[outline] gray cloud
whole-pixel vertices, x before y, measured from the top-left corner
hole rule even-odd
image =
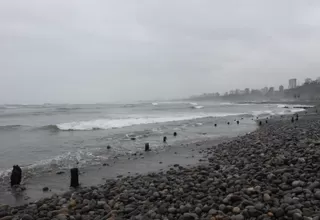
[[[320,65],[318,61],[320,54],[320,3],[315,0],[311,1],[285,0],[281,1],[271,0],[248,0],[244,1],[230,0],[225,1],[207,0],[196,1],[188,0],[175,0],[129,1],[125,0],[95,1],[74,0],[66,1],[18,0],[14,1],[1,1],[0,9],[0,103],[25,103],[68,102],[72,103],[125,101],[130,100],[185,97],[196,93],[217,91],[222,92],[235,88],[287,85],[288,78],[295,77],[302,81],[306,77],[319,77]]]

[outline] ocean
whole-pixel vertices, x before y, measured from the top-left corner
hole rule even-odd
[[[256,125],[252,119],[258,117],[267,117],[271,115],[290,114],[304,110],[300,108],[284,108],[284,105],[272,104],[245,104],[206,102],[193,103],[186,101],[176,101],[172,102],[141,102],[125,104],[67,104],[55,105],[51,104],[39,105],[0,105],[0,184],[7,184],[8,179],[12,165],[19,164],[29,179],[34,175],[68,169],[74,167],[85,167],[99,165],[120,155],[128,155],[138,152],[143,152],[145,143],[150,143],[150,149],[160,152],[164,151],[172,145],[177,145],[190,142],[229,136],[230,132],[237,132],[253,130]],[[168,136],[168,143],[164,145],[162,141],[164,136]],[[240,126],[236,125],[236,120],[240,120]],[[173,132],[177,132],[177,137],[173,137]],[[227,126],[227,122],[232,123]],[[214,128],[214,124],[219,125]]]

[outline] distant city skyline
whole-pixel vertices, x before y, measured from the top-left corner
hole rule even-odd
[[[218,92],[203,93],[202,95],[225,96],[232,95],[240,95],[251,94],[255,93],[260,92],[264,95],[269,95],[273,94],[276,92],[284,93],[283,92],[288,89],[292,89],[297,87],[300,86],[298,79],[294,78],[291,78],[287,80],[287,84],[281,84],[277,87],[278,86],[269,86],[271,87],[266,86],[262,88],[235,88],[231,89],[228,91],[220,93]],[[311,81],[316,81],[320,82],[320,77],[319,77],[315,79],[307,78],[304,79],[304,83],[313,82]],[[279,88],[277,89],[274,88]]]

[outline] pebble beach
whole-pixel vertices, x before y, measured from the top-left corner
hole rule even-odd
[[[124,219],[143,220],[155,219],[164,220],[193,220],[202,219],[215,220],[274,219],[313,220],[320,219],[320,115],[313,110],[308,110],[308,114],[301,113],[300,119],[291,123],[291,117],[275,118],[263,121],[259,129],[243,136],[221,143],[204,147],[199,146],[198,152],[202,155],[204,163],[192,166],[184,166],[177,164],[166,170],[144,174],[126,176],[107,180],[104,184],[90,187],[84,187],[24,205],[15,207],[6,205],[0,205],[0,220],[31,220],[36,219],[47,220],[51,219],[60,220],[108,220]]]

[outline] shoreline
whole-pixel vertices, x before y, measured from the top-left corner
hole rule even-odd
[[[71,191],[22,206],[17,207],[1,206],[0,210],[6,215],[0,216],[9,219],[71,219],[81,219],[85,220],[96,219],[161,219],[165,218],[187,220],[192,219],[231,219],[235,220],[250,219],[319,219],[320,213],[320,185],[319,181],[320,159],[320,151],[318,147],[320,143],[320,116],[308,109],[308,114],[302,114],[298,121],[291,123],[290,117],[278,118],[272,118],[255,131],[243,136],[234,138],[227,142],[213,143],[209,141],[201,146],[194,146],[200,155],[208,158],[209,162],[188,167],[177,164],[166,170],[144,174],[108,179],[105,184],[89,187],[85,187],[73,192]]]
[[[199,164],[204,163],[205,159],[202,154],[197,151],[208,146],[213,144],[217,144],[231,139],[238,136],[254,131],[257,127],[256,123],[250,120],[245,120],[237,126],[234,121],[230,126],[226,124],[219,125],[218,128],[211,128],[220,135],[214,138],[209,136],[203,140],[194,139],[183,143],[170,144],[170,139],[167,145],[163,148],[149,152],[138,152],[136,156],[132,155],[118,155],[114,158],[103,161],[97,165],[79,168],[80,174],[79,176],[82,187],[89,187],[105,183],[105,179],[117,178],[119,176],[126,176],[133,175],[137,173],[142,174],[147,174],[151,172],[156,172],[168,169],[175,164],[179,164],[185,166],[193,166]],[[5,189],[0,191],[0,204],[5,204],[13,206],[17,206],[22,205],[57,194],[60,195],[70,190],[69,186],[70,178],[69,170],[60,170],[64,174],[58,175],[54,172],[42,173],[25,180],[23,185],[27,189],[18,195],[9,188],[9,184]],[[49,187],[49,192],[43,192],[43,187]]]

